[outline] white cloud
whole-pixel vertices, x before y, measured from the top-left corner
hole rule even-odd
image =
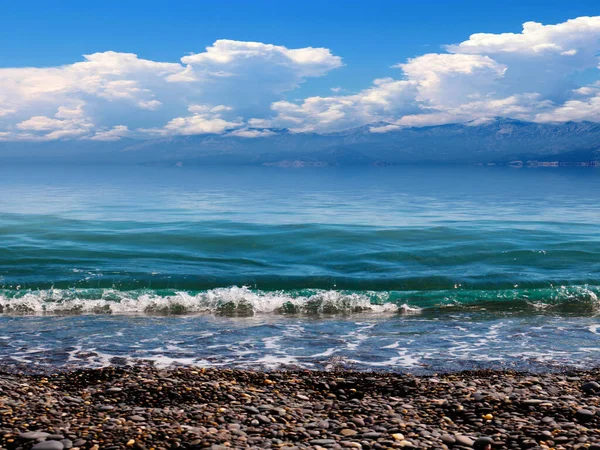
[[[178,62],[159,62],[141,58],[133,53],[121,53],[110,51],[85,55],[83,61],[58,67],[40,68],[0,68],[0,131],[20,139],[39,138],[38,134],[28,132],[51,131],[24,129],[43,122],[56,128],[51,136],[92,138],[122,124],[127,118],[134,124],[137,117],[142,117],[148,122],[144,128],[136,124],[135,129],[162,129],[166,132],[221,132],[239,124],[218,118],[207,118],[200,114],[184,117],[179,117],[189,106],[197,103],[228,104],[239,110],[268,110],[270,103],[281,98],[281,93],[293,89],[310,77],[321,76],[342,65],[341,58],[333,55],[328,49],[311,47],[294,49],[262,43],[218,40],[204,52],[185,56]],[[86,117],[85,127],[67,123],[63,117],[52,117],[60,106],[77,101]],[[129,123],[122,126],[132,127]]]
[[[130,131],[127,126],[122,125],[118,125],[106,130],[100,130],[96,132],[93,136],[89,138],[90,140],[103,141],[115,141],[119,140],[124,137],[130,135]]]
[[[324,97],[309,97],[299,104],[286,101],[280,101],[272,104],[272,109],[277,116],[270,120],[253,119],[249,121],[251,126],[264,127],[287,127],[293,132],[323,132],[340,130],[379,121],[392,121],[399,115],[419,111],[416,102],[416,83],[406,80],[394,80],[389,78],[375,80],[373,87],[352,95]]]
[[[395,131],[401,129],[402,127],[398,125],[388,124],[389,125],[376,126],[370,127],[369,130],[372,133],[386,133],[391,131]]]
[[[12,114],[16,111],[6,106],[2,106],[0,103],[0,117]]]
[[[268,63],[271,69],[282,69],[293,73],[291,82],[300,82],[302,78],[321,76],[330,70],[341,66],[342,62],[340,57],[332,55],[329,49],[323,48],[314,48],[310,47],[297,49],[289,49],[283,46],[279,46],[257,42],[244,42],[229,40],[217,40],[211,47],[207,47],[205,52],[198,54],[193,54],[183,57],[181,61],[196,72],[198,77],[209,75],[220,77],[227,76],[240,76],[245,75],[239,68],[253,66],[257,63],[261,64]],[[289,83],[289,79],[284,82]]]
[[[572,56],[583,53],[592,55],[596,54],[592,48],[588,48],[593,41],[597,41],[600,30],[600,16],[594,17],[581,17],[569,20],[565,22],[553,25],[545,25],[535,22],[527,22],[523,24],[523,31],[519,33],[503,33],[499,34],[483,33],[472,34],[468,40],[458,44],[447,46],[447,50],[453,53],[494,55],[504,53],[525,54],[531,57],[542,56],[549,54],[554,54],[564,56]]]
[[[184,135],[207,134],[220,134],[228,130],[240,127],[244,125],[243,121],[239,120],[227,120],[223,117],[223,113],[229,113],[233,108],[223,105],[214,106],[206,105],[191,105],[188,109],[191,115],[175,118],[169,121],[164,127],[140,130],[148,133],[165,136],[166,135]]]
[[[467,41],[446,47],[448,53],[429,53],[392,66],[401,70],[401,76],[397,79],[375,80],[372,87],[356,94],[327,97],[310,97],[296,103],[279,101],[272,104],[273,116],[270,120],[257,120],[251,123],[273,126],[285,126],[294,131],[329,131],[382,121],[390,125],[371,127],[372,132],[384,132],[393,130],[400,126],[421,126],[460,122],[488,121],[497,116],[537,121],[600,120],[597,84],[578,86],[574,75],[585,70],[593,70],[593,76],[599,78],[600,28],[600,17],[582,17],[551,26],[528,21],[524,24],[522,33],[474,34]]]
[[[205,133],[227,134],[249,138],[268,135],[270,127],[285,127],[294,132],[329,132],[367,124],[386,123],[369,127],[372,132],[382,133],[406,126],[422,126],[458,122],[481,123],[499,116],[543,122],[582,120],[600,121],[600,17],[580,17],[557,24],[524,23],[521,33],[475,33],[463,42],[446,46],[444,52],[423,54],[395,65],[398,75],[374,80],[371,86],[353,94],[334,86],[331,94],[291,101],[283,95],[312,77],[319,77],[343,65],[341,58],[325,48],[290,48],[265,43],[218,40],[201,52],[183,56],[180,62],[161,62],[145,59],[131,53],[104,52],[86,55],[82,61],[58,67],[40,68],[3,68],[0,73],[0,139],[39,139],[70,138],[113,140],[126,136],[139,137]]]
[[[580,121],[589,121],[600,122],[600,93],[585,100],[570,100],[558,107],[547,112],[536,115],[535,121],[542,122],[557,122]]]
[[[60,106],[53,118],[46,116],[34,116],[27,119],[16,124],[15,128],[22,133],[14,135],[18,139],[45,140],[66,139],[81,137],[89,133],[94,127],[93,125],[85,115],[83,111],[83,103],[77,101],[76,103],[64,106]]]
[[[270,130],[245,129],[244,129],[237,129],[227,134],[233,136],[239,137],[250,138],[269,137],[277,133]]]

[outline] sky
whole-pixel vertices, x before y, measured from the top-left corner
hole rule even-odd
[[[600,9],[594,1],[351,1],[274,1],[268,0],[215,2],[195,1],[33,1],[0,3],[0,140],[41,141],[64,139],[118,140],[125,137],[144,139],[176,135],[215,133],[250,138],[272,134],[274,129],[324,133],[370,124],[371,133],[384,133],[401,127],[462,123],[484,123],[500,116],[536,122],[600,121]]]

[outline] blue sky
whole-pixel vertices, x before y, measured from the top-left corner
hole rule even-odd
[[[291,64],[286,72],[274,74],[266,65],[273,61],[272,55],[252,65],[245,73],[255,73],[250,81],[242,77],[237,85],[230,82],[238,72],[228,72],[228,85],[193,88],[169,93],[170,99],[177,95],[181,102],[175,105],[160,96],[168,96],[156,82],[146,83],[149,73],[123,74],[118,94],[67,89],[61,84],[62,95],[50,100],[47,94],[33,102],[0,90],[0,139],[46,137],[53,127],[72,128],[52,135],[61,138],[95,136],[94,132],[107,133],[115,127],[124,127],[104,137],[115,138],[122,134],[167,133],[222,132],[270,126],[295,128],[299,131],[328,131],[380,120],[399,126],[424,124],[417,118],[401,122],[403,118],[432,112],[426,123],[461,121],[489,115],[496,109],[504,115],[538,120],[563,119],[566,111],[554,112],[568,101],[582,101],[566,93],[579,89],[588,89],[593,101],[586,101],[591,113],[580,120],[596,120],[595,87],[598,68],[590,59],[597,56],[598,37],[593,29],[576,42],[583,47],[592,43],[591,54],[584,62],[581,49],[565,48],[563,52],[574,51],[571,63],[549,57],[551,50],[535,51],[538,56],[544,53],[545,72],[563,70],[565,77],[540,80],[540,93],[533,89],[533,80],[527,79],[527,59],[520,48],[522,62],[506,55],[506,48],[498,59],[495,50],[466,50],[467,56],[433,63],[455,68],[459,58],[461,64],[446,81],[455,83],[456,73],[480,72],[481,78],[458,85],[441,83],[438,88],[454,88],[456,97],[512,103],[509,108],[487,107],[486,113],[474,112],[473,101],[457,112],[457,102],[426,91],[424,86],[392,85],[396,97],[384,100],[395,104],[384,112],[347,111],[348,104],[364,102],[352,96],[378,88],[375,80],[388,78],[430,83],[423,71],[412,73],[397,65],[428,54],[447,54],[446,45],[466,42],[471,34],[521,33],[525,22],[533,21],[550,26],[580,17],[596,15],[600,9],[595,1],[508,1],[496,2],[468,1],[370,1],[265,1],[191,2],[107,1],[98,2],[54,1],[4,2],[0,9],[0,67],[9,70],[26,67],[43,68],[71,65],[83,61],[83,56],[110,51],[119,54],[136,54],[140,60],[181,64],[180,59],[189,54],[200,54],[218,40],[272,44],[286,49],[327,48],[332,58],[316,68]],[[334,95],[340,99],[312,110],[312,101],[299,110],[294,108],[309,99]],[[4,72],[6,87],[23,79],[23,72]],[[134,115],[120,103],[127,97],[142,105]],[[561,32],[542,44],[560,47],[565,34]],[[270,92],[266,85],[282,81],[280,88]],[[568,28],[567,32],[577,34],[581,26]],[[472,83],[480,87],[477,92],[466,88]],[[165,126],[177,118],[185,119],[169,127]],[[48,75],[35,76],[36,83]],[[272,66],[280,71],[281,61]],[[486,83],[494,78],[494,88]],[[522,90],[514,85],[522,80]],[[514,95],[525,96],[508,101]]]
[[[328,79],[311,80],[310,87],[341,85],[354,90],[365,88],[374,78],[391,75],[390,66],[428,51],[438,51],[442,45],[462,41],[474,32],[520,32],[522,23],[531,20],[547,23],[559,23],[571,18],[600,13],[597,1],[511,1],[405,1],[305,0],[301,1],[269,0],[213,2],[205,1],[96,1],[84,2],[77,0],[51,2],[40,0],[22,2],[5,2],[0,8],[0,67],[31,66],[47,66],[71,63],[85,54],[109,50],[137,53],[140,57],[163,61],[177,61],[184,53],[198,52],[218,39],[265,42],[290,47],[326,47],[344,58],[346,68],[330,74]]]

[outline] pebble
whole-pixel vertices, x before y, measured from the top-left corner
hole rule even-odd
[[[7,374],[0,377],[1,399],[0,408],[0,449],[15,450],[124,450],[156,450],[280,448],[285,449],[346,449],[381,450],[389,448],[463,450],[538,449],[600,450],[600,392],[582,380],[600,379],[600,371],[573,371],[568,377],[560,373],[536,375],[489,371],[446,374],[428,377],[387,373],[322,372],[313,371],[263,372],[189,368],[158,369],[145,366],[63,372],[47,376],[42,384],[40,378]]]
[[[455,445],[456,441],[455,437],[447,434],[445,434],[441,436],[441,441],[445,444],[449,446]]]
[[[576,411],[576,416],[579,420],[583,422],[587,422],[593,419],[595,414],[591,411],[586,409],[580,409]]]
[[[493,446],[494,441],[492,438],[488,437],[480,437],[475,440],[473,444],[473,448],[476,450],[491,450],[492,444]]]
[[[28,441],[29,440],[42,440],[47,438],[50,434],[48,433],[37,431],[30,431],[32,432],[27,432],[19,434],[19,439]]]
[[[455,439],[456,439],[456,444],[469,447],[472,447],[474,443],[474,441],[470,438],[466,436],[461,435],[457,435]]]
[[[58,441],[43,441],[36,444],[32,447],[32,450],[62,450],[64,449],[64,445],[62,442]]]
[[[129,420],[137,422],[145,422],[146,420],[145,418],[138,415],[134,415],[129,417]]]
[[[333,439],[316,439],[309,442],[313,445],[327,445],[334,444],[337,442]]]
[[[582,385],[582,389],[585,393],[590,394],[596,394],[596,393],[600,394],[600,384],[596,382],[592,381],[590,382],[585,383]]]
[[[353,436],[357,434],[358,434],[357,431],[350,429],[342,429],[339,434],[340,434],[346,437]]]

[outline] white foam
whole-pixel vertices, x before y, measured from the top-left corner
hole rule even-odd
[[[53,289],[42,291],[30,291],[16,297],[0,296],[0,309],[6,314],[109,313],[116,314],[154,313],[200,313],[233,312],[264,314],[281,312],[304,313],[346,313],[363,312],[381,314],[392,314],[396,313],[417,314],[422,309],[404,304],[400,306],[387,302],[387,294],[374,292],[358,293],[330,290],[312,290],[308,295],[294,295],[281,291],[257,291],[244,287],[218,288],[195,294],[181,291],[170,295],[161,296],[153,292],[123,291],[108,289],[101,291],[100,298],[93,299],[85,298],[91,296],[86,291]]]
[[[349,362],[364,365],[376,367],[402,367],[408,369],[417,367],[421,367],[424,365],[421,359],[423,355],[418,356],[412,355],[406,350],[398,352],[398,356],[393,356],[387,360],[375,362],[373,361],[363,361],[354,359],[350,359]]]
[[[338,349],[334,348],[328,348],[328,349],[321,353],[310,355],[309,358],[326,357],[332,356],[333,355],[339,351]]]
[[[300,363],[296,357],[289,355],[274,355],[270,354],[262,357],[254,361],[252,365],[256,365],[271,369],[276,369],[287,366],[299,366],[304,367],[313,366],[313,364],[308,362]]]
[[[399,347],[400,346],[400,342],[396,341],[395,343],[385,346],[381,347],[381,349],[395,349]]]
[[[592,324],[594,325],[590,325],[588,328],[589,331],[594,334],[600,334],[599,332],[600,328],[600,324]]]

